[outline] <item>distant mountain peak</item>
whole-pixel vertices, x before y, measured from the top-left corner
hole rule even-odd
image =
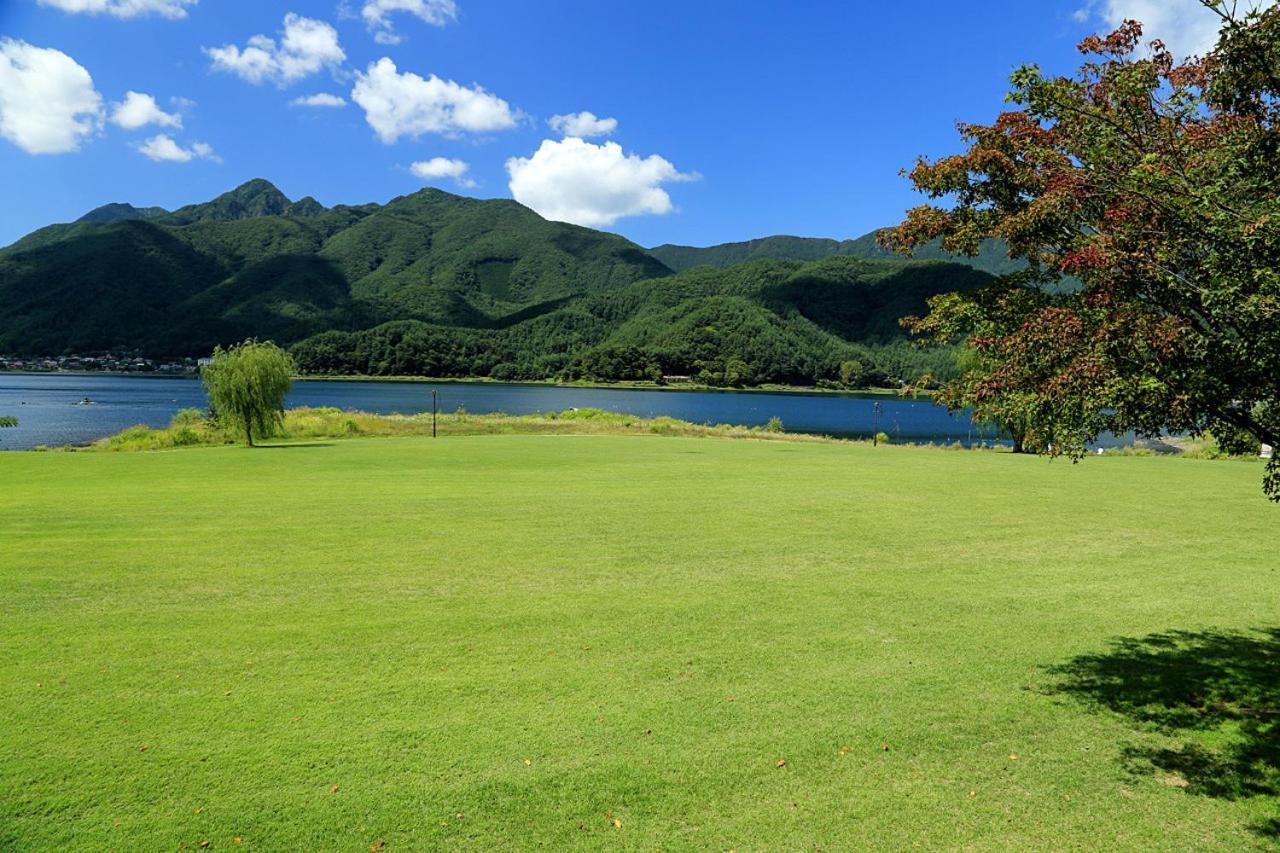
[[[173,217],[182,222],[190,222],[204,220],[230,221],[265,216],[283,215],[294,203],[269,181],[261,178],[254,178],[208,202],[186,206],[174,212]]]

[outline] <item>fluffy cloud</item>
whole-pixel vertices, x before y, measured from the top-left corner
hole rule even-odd
[[[395,12],[405,12],[413,15],[429,25],[444,26],[457,18],[457,6],[455,0],[365,0],[360,13],[376,42],[384,44],[398,44],[404,39],[395,33],[390,15]]]
[[[645,158],[625,152],[617,143],[607,142],[597,145],[575,137],[560,140],[545,140],[530,158],[510,158],[506,163],[512,197],[549,219],[596,227],[610,225],[622,217],[646,214],[666,214],[673,210],[671,199],[661,185],[670,182],[693,180],[698,176],[680,173],[671,162],[655,154]]]
[[[185,18],[187,14],[187,7],[196,5],[199,0],[39,0],[39,5],[57,8],[68,13],[106,14],[123,19],[152,15],[173,19]]]
[[[347,57],[339,43],[338,35],[334,27],[323,21],[303,17],[289,12],[284,19],[282,37],[279,43],[264,35],[255,35],[248,40],[246,47],[242,49],[234,45],[203,49],[211,59],[213,69],[232,73],[254,84],[269,80],[282,86],[315,73],[327,66],[339,66]]]
[[[1099,20],[1112,30],[1129,18],[1144,23],[1144,40],[1161,39],[1177,57],[1187,57],[1193,54],[1203,55],[1213,48],[1216,43],[1221,21],[1216,14],[1205,8],[1199,0],[1090,0],[1074,15],[1081,23]],[[1237,12],[1242,14],[1250,9],[1271,5],[1275,0],[1242,0],[1237,7]]]
[[[304,96],[296,98],[290,102],[291,106],[329,108],[340,108],[346,106],[347,101],[339,96],[327,93],[318,93],[308,96]]]
[[[95,89],[90,73],[68,55],[57,50],[37,47],[23,41],[0,38],[0,135],[28,153],[37,154],[62,153],[77,150],[84,139],[102,127],[102,97]]]
[[[426,181],[431,181],[443,178],[450,178],[459,186],[469,188],[476,186],[474,181],[465,176],[470,167],[468,163],[459,159],[451,159],[443,157],[436,157],[429,160],[411,163],[410,171],[416,176]]]
[[[618,121],[614,118],[599,118],[589,111],[584,111],[579,113],[558,115],[554,115],[548,120],[548,124],[552,129],[566,137],[575,137],[584,138],[609,135],[617,129]]]
[[[190,148],[184,148],[167,135],[161,134],[148,139],[138,147],[139,151],[150,159],[157,161],[182,162],[188,162],[194,159],[207,159],[221,162],[210,145],[200,142],[193,143]]]
[[[175,128],[182,128],[182,117],[175,113],[168,113],[159,108],[154,97],[148,94],[128,91],[123,102],[113,103],[110,119],[112,123],[127,130],[134,130],[150,124]]]
[[[451,136],[464,132],[487,132],[508,129],[515,126],[517,119],[509,104],[478,86],[468,87],[432,75],[425,79],[413,73],[399,74],[393,60],[385,57],[369,66],[366,73],[359,73],[350,97],[365,110],[367,121],[384,143],[391,144],[403,136],[416,138],[427,132]]]

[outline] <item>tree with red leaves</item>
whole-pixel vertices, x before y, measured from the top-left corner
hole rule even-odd
[[[1177,61],[1159,40],[1143,46],[1142,25],[1130,20],[1111,35],[1089,37],[1079,46],[1087,61],[1074,77],[1047,77],[1037,66],[1024,66],[1011,77],[1010,109],[990,125],[960,124],[965,153],[916,164],[909,177],[934,203],[912,209],[903,223],[880,234],[882,243],[905,253],[938,237],[948,250],[974,255],[985,238],[1000,238],[1028,267],[979,291],[936,297],[924,318],[906,318],[903,325],[931,341],[965,341],[967,370],[943,390],[941,400],[952,408],[973,407],[977,418],[1002,422],[1036,451],[1079,458],[1100,433],[1208,432],[1235,453],[1280,444],[1280,6],[1237,14],[1234,4],[1201,0],[1222,19],[1219,41],[1210,55]],[[1280,502],[1279,457],[1268,466],[1263,489]]]

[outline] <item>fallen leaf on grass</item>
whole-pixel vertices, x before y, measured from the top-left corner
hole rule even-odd
[[[1017,754],[1011,754],[1007,757],[1012,761],[1017,761],[1019,757],[1018,756]]]
[[[776,767],[781,768],[786,765],[786,759],[779,759],[776,764]]]
[[[971,790],[969,793],[969,797],[972,799],[977,797],[976,791]]]
[[[242,838],[240,837],[234,837],[233,839],[233,843],[238,844],[242,843]]]
[[[622,826],[622,821],[619,819],[614,819],[612,823],[614,827],[620,829]]]
[[[524,758],[524,764],[527,766],[531,766],[532,761],[528,758]]]
[[[891,749],[890,748],[888,744],[884,742],[881,746],[881,750],[887,752]]]
[[[145,744],[141,744],[138,748],[140,752],[144,752],[148,750],[149,749],[149,745]]]
[[[330,789],[330,793],[336,793],[340,790],[340,786],[336,784],[332,785]]]
[[[210,840],[206,839],[199,842],[199,848],[207,848],[210,844]]]
[[[382,839],[380,839],[370,844],[370,851],[378,851],[382,849],[385,845],[385,841]]]

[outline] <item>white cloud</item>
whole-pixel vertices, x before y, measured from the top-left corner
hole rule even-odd
[[[680,173],[672,163],[657,155],[642,158],[633,154],[625,154],[617,143],[607,142],[598,145],[572,137],[561,140],[545,140],[530,158],[510,158],[506,163],[512,197],[549,219],[596,227],[610,225],[621,217],[645,214],[663,215],[673,210],[672,200],[661,184],[698,179],[696,175]]]
[[[339,96],[327,93],[318,93],[308,96],[304,96],[296,98],[290,102],[291,106],[330,108],[339,108],[347,106],[347,101]]]
[[[211,59],[213,69],[233,73],[254,84],[269,80],[282,86],[317,72],[327,66],[334,67],[340,65],[346,58],[334,27],[323,21],[302,17],[294,13],[287,13],[284,19],[280,43],[264,35],[255,35],[248,40],[246,47],[242,49],[234,45],[203,49]]]
[[[589,111],[584,111],[579,113],[555,115],[548,120],[548,124],[552,129],[566,137],[574,137],[585,138],[612,134],[618,128],[618,121],[614,118],[599,118]]]
[[[200,142],[193,143],[189,148],[184,148],[166,134],[160,134],[148,139],[137,148],[140,152],[154,161],[183,162],[188,162],[194,159],[205,159],[221,162],[219,158],[208,144]]]
[[[123,19],[152,15],[173,19],[179,19],[187,17],[187,7],[196,5],[199,0],[39,0],[39,5],[53,7],[69,13],[106,14]]]
[[[1185,58],[1195,54],[1204,55],[1215,46],[1221,22],[1216,14],[1203,6],[1200,0],[1090,0],[1073,15],[1077,21],[1086,22],[1097,19],[1112,29],[1119,27],[1128,18],[1143,23],[1144,41],[1160,38],[1178,58]],[[1271,5],[1275,0],[1241,0],[1237,6],[1237,13],[1242,14],[1250,9]]]
[[[361,15],[375,40],[382,44],[399,44],[404,39],[396,33],[390,15],[395,12],[406,12],[415,16],[427,24],[442,27],[457,19],[457,6],[455,0],[365,0],[361,11]]]
[[[468,163],[459,159],[453,159],[442,157],[435,157],[429,160],[413,162],[410,167],[410,171],[416,176],[426,181],[431,181],[443,178],[450,178],[460,187],[469,188],[476,187],[476,182],[465,176],[470,167]]]
[[[451,136],[464,132],[486,132],[508,129],[515,126],[517,119],[508,103],[478,86],[468,87],[432,75],[425,79],[414,73],[399,74],[393,61],[385,57],[368,66],[367,73],[358,73],[351,98],[364,109],[367,121],[384,143],[391,144],[403,136],[416,138],[427,132]]]
[[[152,124],[167,127],[182,128],[182,117],[176,113],[168,113],[159,108],[154,97],[148,94],[128,91],[123,102],[113,103],[110,119],[112,123],[127,130],[133,130]]]
[[[84,139],[101,128],[103,119],[102,98],[95,88],[90,73],[68,55],[57,50],[37,47],[22,41],[5,38],[0,40],[0,135],[28,153],[35,154],[63,153],[77,150]]]

